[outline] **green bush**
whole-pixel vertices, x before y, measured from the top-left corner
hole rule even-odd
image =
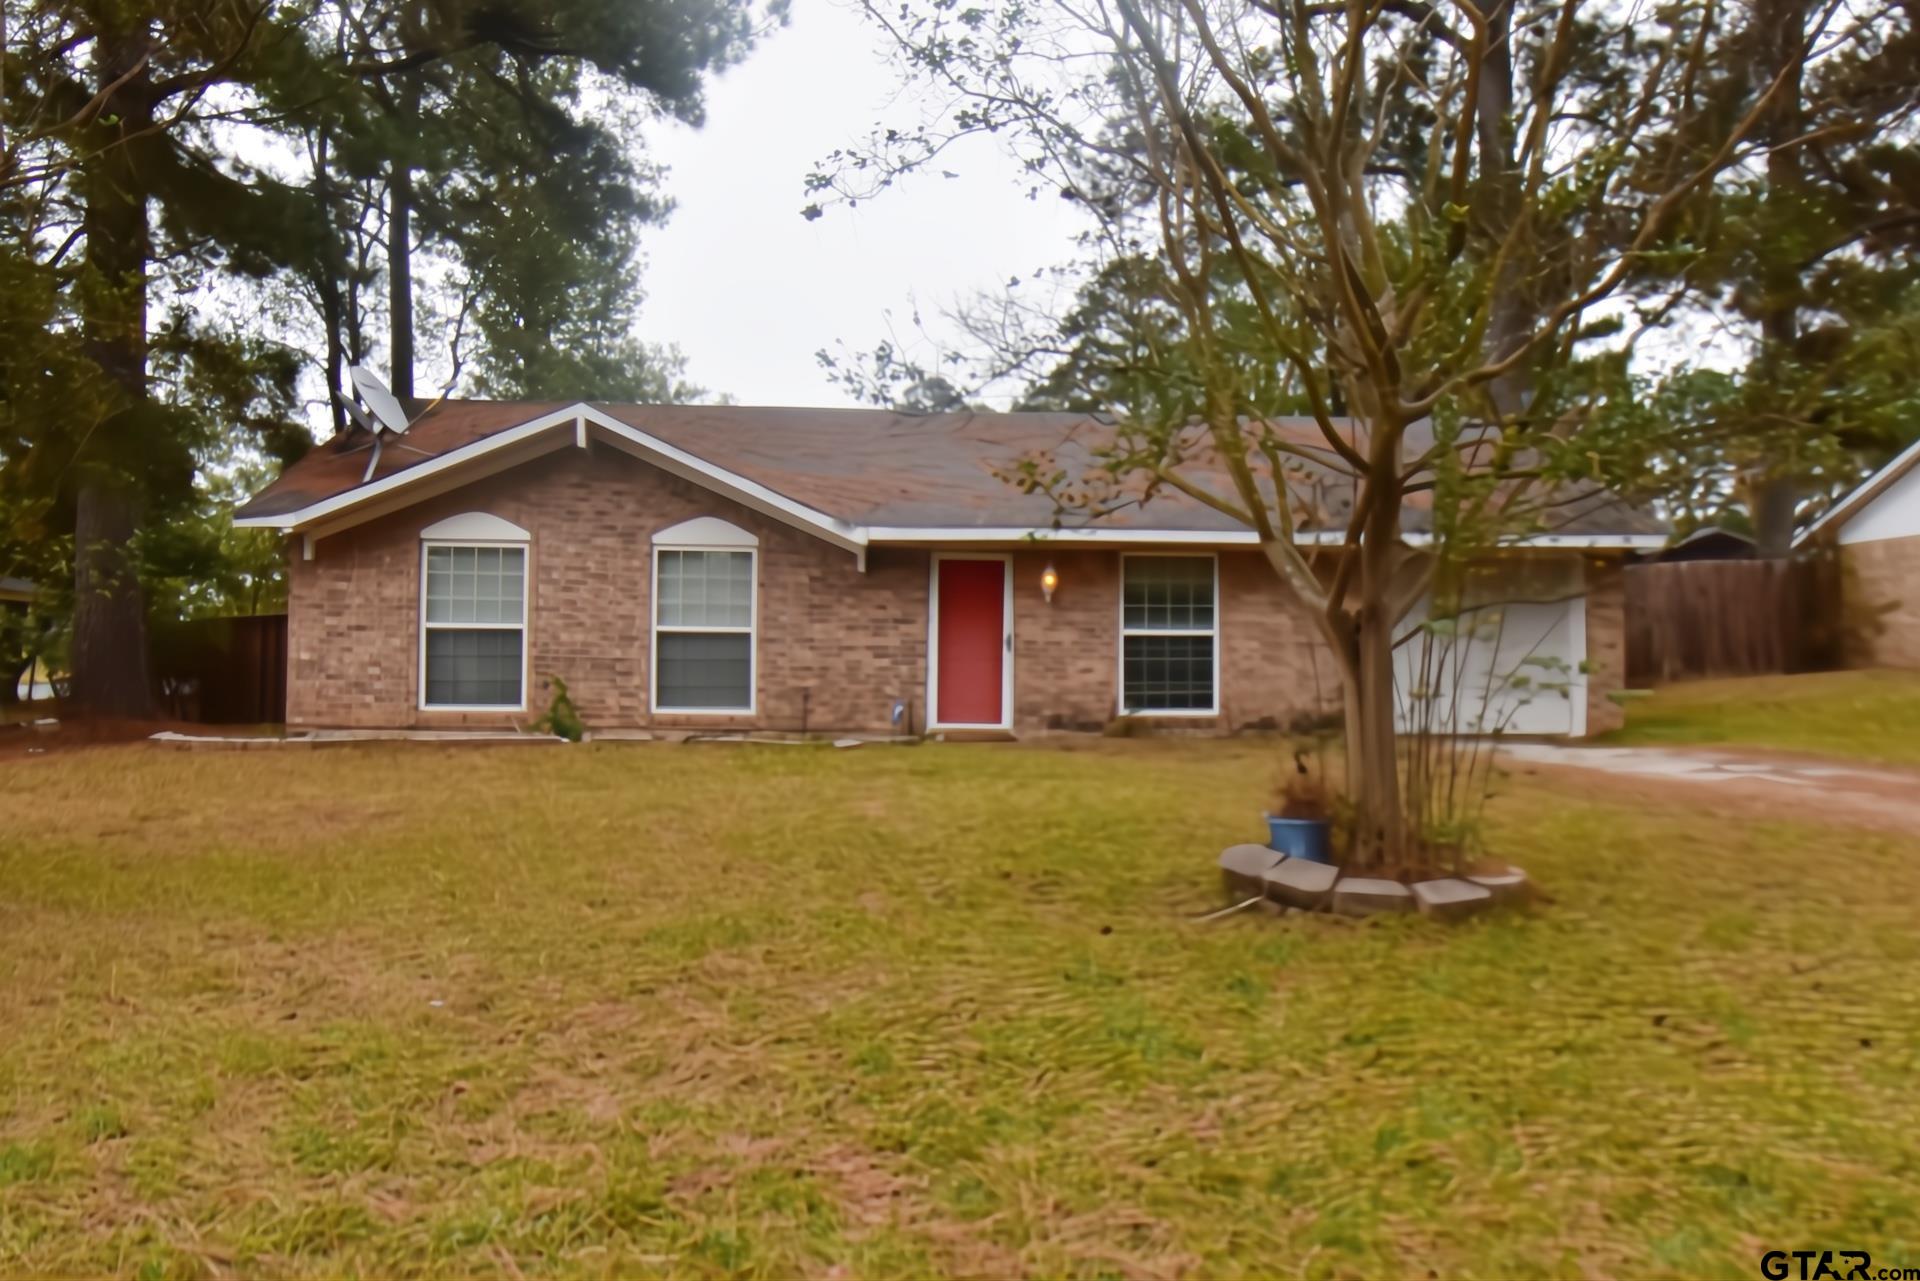
[[[553,734],[570,742],[581,742],[586,728],[572,700],[566,683],[558,675],[550,674],[548,680],[553,692],[547,711],[532,724],[536,732]]]

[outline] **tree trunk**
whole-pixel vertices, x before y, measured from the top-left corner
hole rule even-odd
[[[1762,475],[1754,477],[1746,489],[1757,554],[1766,559],[1783,559],[1791,555],[1799,497],[1797,479],[1791,475]]]
[[[1788,145],[1805,133],[1801,51],[1809,16],[1809,0],[1764,0],[1755,7],[1756,36],[1762,48],[1753,77],[1755,92],[1761,92],[1785,70],[1790,77],[1758,132],[1769,145],[1765,201],[1769,211],[1780,210],[1772,225],[1782,229],[1804,215],[1807,182],[1803,147]],[[1769,254],[1762,267],[1759,325],[1761,336],[1761,375],[1771,397],[1784,398],[1801,337],[1801,308],[1805,290],[1796,253]],[[1766,457],[1757,460],[1756,473],[1748,484],[1749,516],[1761,556],[1781,559],[1790,553],[1797,498],[1797,475],[1805,465],[1797,458]]]
[[[116,455],[128,432],[140,430],[141,409],[148,400],[146,315],[150,248],[147,201],[135,141],[98,149],[84,164],[79,184],[84,204],[85,263],[92,287],[82,293],[84,348],[119,393],[119,403],[94,434],[75,468],[79,474],[74,555],[75,593],[71,663],[74,700],[86,713],[144,719],[153,711],[144,600],[131,547],[141,511],[140,477],[121,470]],[[150,78],[143,65],[150,35],[141,24],[128,31],[103,33],[95,49],[96,77],[102,89],[117,84],[99,113],[124,140],[142,137],[151,125]]]
[[[1399,548],[1400,486],[1387,478],[1397,475],[1397,430],[1384,429],[1376,418],[1371,456],[1372,482],[1363,500],[1369,506],[1362,530],[1356,604],[1351,611],[1343,673],[1347,681],[1346,720],[1349,799],[1354,807],[1351,863],[1360,868],[1402,865],[1413,854],[1401,801],[1397,754],[1393,649],[1396,552]]]
[[[71,660],[75,701],[89,714],[134,719],[150,717],[153,707],[144,595],[129,545],[139,526],[139,498],[129,487],[95,475],[83,481],[78,494],[75,535],[75,590]]]
[[[14,707],[20,703],[19,686],[21,681],[34,666],[35,657],[32,652],[0,656],[0,707]]]
[[[344,329],[346,322],[342,282],[350,270],[341,246],[336,224],[335,193],[330,171],[331,157],[330,135],[323,129],[314,144],[314,178],[312,189],[320,214],[324,248],[318,267],[311,276],[326,333],[325,374],[334,436],[343,436],[350,426],[344,393],[346,360]]]
[[[1364,605],[1352,635],[1351,659],[1355,684],[1347,697],[1345,726],[1348,746],[1348,791],[1353,810],[1351,865],[1363,869],[1403,863],[1409,854],[1402,811],[1398,770],[1392,640],[1393,624],[1382,612]]]
[[[411,215],[413,199],[410,166],[397,157],[392,166],[389,190],[388,258],[391,361],[390,376],[393,393],[404,402],[414,396],[414,326],[411,290]]]
[[[1522,180],[1510,131],[1513,110],[1514,80],[1511,28],[1512,5],[1495,4],[1488,15],[1487,50],[1480,77],[1475,106],[1479,161],[1489,179],[1492,207],[1483,212],[1495,243],[1503,237],[1522,214]],[[1540,320],[1527,278],[1531,262],[1523,250],[1510,256],[1501,265],[1493,290],[1484,353],[1490,358],[1503,357],[1530,337]],[[1488,383],[1487,392],[1496,413],[1504,420],[1521,415],[1531,398],[1532,370],[1524,362]]]

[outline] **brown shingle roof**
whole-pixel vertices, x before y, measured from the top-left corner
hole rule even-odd
[[[592,408],[635,429],[821,513],[859,526],[972,529],[1045,528],[1056,523],[1055,503],[1043,494],[1025,494],[995,473],[1024,457],[1044,456],[1073,476],[1098,472],[1093,450],[1112,437],[1113,428],[1085,414],[961,412],[917,416],[884,410],[597,404]],[[386,444],[374,482],[388,479],[448,452],[569,407],[573,402],[496,402],[443,400],[418,417],[404,437]],[[249,518],[288,516],[361,487],[369,453],[330,442],[314,449],[236,513]],[[1229,517],[1178,493],[1164,490],[1145,504],[1124,506],[1097,519],[1101,527],[1150,531],[1236,531],[1243,528]],[[1555,533],[1660,534],[1661,523],[1597,489],[1572,503],[1554,523]],[[1302,528],[1341,529],[1347,512],[1348,482],[1328,472],[1313,477],[1318,509]],[[1230,492],[1201,447],[1182,466],[1182,472],[1225,493]],[[1273,425],[1302,446],[1325,448],[1312,420],[1297,419]],[[1424,494],[1409,500],[1405,524],[1414,531],[1429,527]],[[1061,517],[1063,526],[1087,522]]]

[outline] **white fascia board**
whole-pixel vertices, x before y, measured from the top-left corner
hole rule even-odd
[[[1064,529],[1009,527],[918,527],[868,526],[866,532],[870,543],[943,544],[993,542],[1042,542],[1050,544],[1092,544],[1125,545],[1165,544],[1258,545],[1258,536],[1251,530],[1217,531],[1185,530],[1146,530],[1111,528],[1086,528]]]
[[[1059,529],[1006,527],[909,527],[871,526],[865,530],[870,544],[945,544],[1027,542],[1060,545],[1162,546],[1177,545],[1221,547],[1258,546],[1260,537],[1250,529],[1221,531],[1096,528]],[[1536,548],[1651,550],[1666,546],[1665,534],[1535,534],[1501,541],[1500,546]],[[1295,536],[1296,546],[1339,546],[1346,541],[1342,531],[1312,531]],[[1408,546],[1429,546],[1433,535],[1415,532],[1403,536]]]
[[[393,474],[300,509],[276,515],[234,519],[234,528],[271,528],[290,533],[334,515],[537,436],[560,425],[573,423],[581,407],[569,407],[480,439]]]
[[[868,543],[867,528],[832,516],[791,499],[766,486],[710,462],[621,421],[589,405],[580,404],[567,412],[577,413],[619,441],[632,445],[643,459],[772,517],[779,519],[856,553]]]
[[[867,544],[865,528],[827,515],[622,422],[583,402],[488,436],[381,479],[296,510],[278,515],[235,519],[235,528],[273,528],[289,534],[336,515],[346,516],[334,529],[353,523],[350,511],[400,490],[564,426],[573,426],[576,444],[588,423],[629,447],[645,461],[856,553]]]
[[[1885,466],[1869,476],[1823,514],[1811,525],[1793,539],[1791,546],[1796,550],[1830,525],[1844,526],[1864,506],[1868,505],[1879,492],[1920,460],[1920,440],[1916,440]]]
[[[939,544],[998,542],[1132,546],[1174,545],[1213,547],[1258,546],[1259,538],[1253,530],[1156,530],[1109,528],[935,527],[865,526],[836,518],[706,460],[581,402],[488,436],[391,475],[302,508],[278,515],[235,519],[235,528],[269,528],[292,534],[340,514],[327,533],[355,523],[351,510],[563,426],[572,426],[577,444],[583,423],[589,423],[648,462],[859,555],[870,543]],[[1666,535],[1548,535],[1508,540],[1507,546],[1613,549],[1656,549],[1666,545]],[[1298,545],[1335,546],[1346,541],[1341,531],[1316,531],[1295,537]],[[1409,534],[1405,541],[1414,546],[1431,544],[1431,534]]]
[[[1665,534],[1536,534],[1498,540],[1498,547],[1586,549],[1607,550],[1658,550],[1668,546],[1669,536]],[[1408,544],[1419,546],[1432,545],[1431,534],[1407,535]]]

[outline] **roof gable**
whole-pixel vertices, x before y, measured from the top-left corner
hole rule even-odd
[[[1254,543],[1253,532],[1228,515],[1179,493],[1163,491],[1144,502],[1133,496],[1095,518],[1062,516],[1047,495],[1024,492],[1003,477],[1024,459],[1039,459],[1079,477],[1104,475],[1099,452],[1116,429],[1088,414],[962,412],[921,416],[880,410],[445,401],[428,408],[401,439],[386,448],[377,472],[363,482],[368,456],[349,439],[322,444],[236,514],[236,524],[325,534],[555,449],[597,440],[856,552],[869,542],[1010,541],[1034,536],[1076,541]],[[1596,487],[1560,505],[1555,531],[1539,540],[1563,545],[1658,546],[1666,541],[1662,524]],[[1316,510],[1299,520],[1301,542],[1343,542],[1352,480],[1312,480]],[[1227,484],[1201,433],[1182,469],[1204,484]],[[1313,420],[1290,418],[1270,425],[1309,449],[1325,445]],[[1410,495],[1404,523],[1413,542],[1430,529],[1429,494]]]
[[[1840,500],[1795,539],[1795,548],[1830,531],[1841,544],[1920,535],[1920,440],[1916,441]]]

